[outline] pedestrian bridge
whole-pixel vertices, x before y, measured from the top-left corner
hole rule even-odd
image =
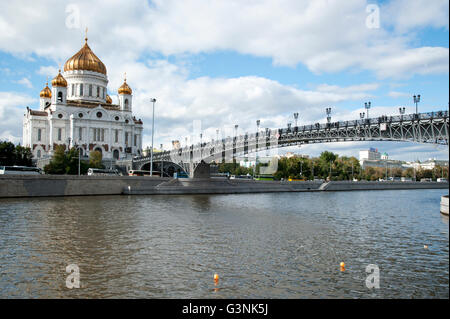
[[[177,149],[153,154],[153,163],[165,169],[166,165],[181,169],[191,173],[201,161],[208,163],[231,162],[234,158],[264,150],[308,144],[321,143],[355,141],[392,141],[405,142],[428,143],[448,146],[449,134],[449,124],[448,111],[437,111],[439,112],[418,113],[395,116],[383,116],[365,119],[324,123],[316,123],[308,125],[262,130],[258,132],[219,139],[187,146]],[[140,169],[151,162],[151,156],[135,157],[133,161],[133,168]]]

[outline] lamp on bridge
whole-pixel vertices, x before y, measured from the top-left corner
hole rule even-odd
[[[363,119],[364,119],[365,115],[365,112],[361,112],[360,114],[360,118]]]
[[[418,114],[418,104],[420,101],[420,94],[416,96],[416,95],[413,96],[413,100],[416,105],[416,114]]]
[[[331,108],[326,108],[327,120],[328,123],[332,122],[331,121],[331,115],[330,117],[331,113]]]
[[[201,132],[200,134],[200,145],[201,155],[201,159],[203,159],[202,154],[202,149],[203,147],[202,142],[202,138],[203,134]]]
[[[153,103],[152,114],[152,138],[151,153],[150,170],[150,176],[152,176],[153,166],[153,151],[154,143],[153,145],[154,139],[154,118],[155,104],[156,100],[155,98],[151,98],[150,101],[151,102]]]
[[[259,118],[256,122],[257,126],[256,139],[256,144],[255,161],[255,165],[253,171],[253,177],[255,177],[256,169],[258,158],[258,151],[259,133],[260,121]]]
[[[370,101],[365,103],[365,108],[367,111],[367,118],[369,118],[369,110],[371,106],[371,102]]]

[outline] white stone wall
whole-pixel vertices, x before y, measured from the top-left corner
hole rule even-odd
[[[108,81],[106,76],[100,73],[89,71],[79,70],[74,71],[68,71],[64,72],[63,77],[67,80],[68,84],[67,89],[67,98],[70,100],[81,100],[93,102],[98,102],[105,103],[106,99]],[[81,96],[80,92],[80,87],[81,83],[83,86],[83,91]],[[99,96],[97,96],[97,88],[99,88]],[[90,93],[90,86],[92,87],[92,91]]]

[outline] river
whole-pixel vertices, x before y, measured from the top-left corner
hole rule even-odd
[[[439,213],[440,197],[449,191],[439,190],[360,191],[346,192],[277,193],[227,195],[167,196],[107,196],[0,199],[0,298],[449,298],[449,220]],[[80,273],[80,288],[68,289],[66,266],[76,264]],[[375,265],[379,271],[379,288],[367,288],[367,265]],[[339,262],[346,262],[345,272],[340,270]],[[213,279],[215,272],[220,276],[217,284]]]

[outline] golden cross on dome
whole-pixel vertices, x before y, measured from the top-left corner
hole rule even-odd
[[[86,43],[88,39],[87,35],[88,31],[88,27],[86,27],[85,32],[85,39]]]
[[[126,82],[126,71],[124,74],[124,82]]]

